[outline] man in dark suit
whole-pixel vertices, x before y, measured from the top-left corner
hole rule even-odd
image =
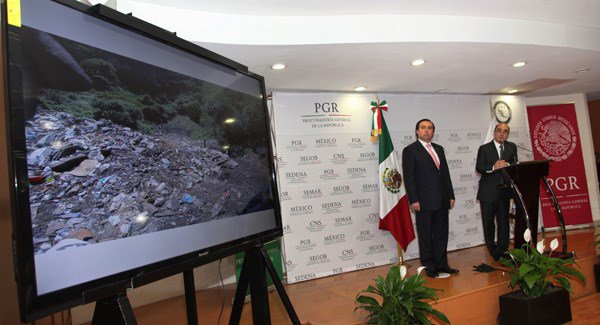
[[[454,207],[455,199],[448,166],[444,152],[443,147],[431,142],[435,131],[435,125],[428,119],[422,119],[416,123],[415,132],[418,140],[404,148],[402,156],[402,166],[406,189],[411,209],[416,213],[416,221],[418,237],[420,259],[422,266],[426,266],[425,273],[431,277],[437,277],[439,272],[454,274],[460,271],[450,268],[447,259],[447,253],[449,222],[449,209]]]
[[[509,222],[508,218],[511,194],[509,188],[497,188],[505,182],[500,172],[496,172],[496,170],[518,162],[517,148],[514,143],[506,141],[510,132],[509,126],[505,123],[498,123],[495,128],[493,141],[480,146],[477,157],[476,166],[476,171],[481,175],[477,197],[480,203],[484,236],[486,245],[491,256],[496,260],[508,250],[509,242]],[[494,241],[496,230],[495,222],[497,225],[497,245]]]

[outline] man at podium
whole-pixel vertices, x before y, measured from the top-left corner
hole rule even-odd
[[[477,197],[480,203],[484,237],[486,245],[490,254],[495,260],[499,260],[500,256],[507,251],[509,244],[509,220],[508,216],[509,212],[511,195],[510,188],[500,186],[505,184],[501,173],[494,171],[518,162],[517,147],[514,143],[506,141],[511,131],[507,123],[500,123],[496,125],[492,141],[481,146],[478,151],[476,166],[476,171],[481,175]],[[497,244],[494,242],[497,224]]]

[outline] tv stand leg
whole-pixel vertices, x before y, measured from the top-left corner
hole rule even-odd
[[[196,299],[195,284],[193,270],[194,269],[183,272],[184,280],[185,299],[186,305],[186,310],[188,325],[198,325],[198,319]]]
[[[250,286],[250,292],[252,308],[253,322],[255,324],[267,325],[271,323],[265,269],[268,271],[287,312],[293,324],[300,324],[299,319],[267,253],[263,246],[259,246],[246,251],[244,261],[242,267],[239,281],[237,286],[229,323],[231,325],[235,325],[240,323],[243,306],[247,288]]]
[[[104,324],[119,325],[137,325],[137,322],[131,306],[125,293],[97,300],[92,321],[92,325],[100,325]]]

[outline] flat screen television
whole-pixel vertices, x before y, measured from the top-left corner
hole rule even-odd
[[[282,232],[275,182],[264,81],[262,77],[248,72],[244,66],[178,38],[170,32],[103,6],[88,7],[75,1],[29,0],[9,2],[21,6],[8,12],[3,1],[3,58],[7,104],[6,108],[16,273],[22,320],[30,321],[56,311],[102,298],[128,287],[141,285],[229,255],[280,236]]]

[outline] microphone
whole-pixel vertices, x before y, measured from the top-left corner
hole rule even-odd
[[[533,158],[533,154],[534,152],[530,149],[519,145],[515,143],[511,142],[512,143],[518,148],[524,150],[528,152],[529,153],[524,155],[529,158]],[[514,154],[516,158],[516,153],[513,152],[513,156]]]

